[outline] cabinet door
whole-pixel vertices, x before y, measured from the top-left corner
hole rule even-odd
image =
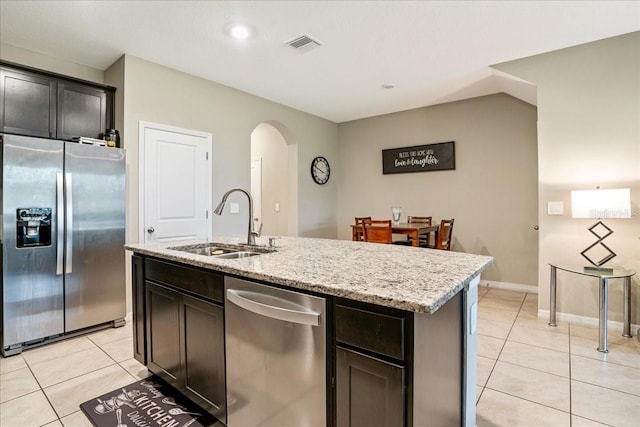
[[[182,310],[182,334],[183,344],[181,348],[183,352],[185,389],[184,391],[187,396],[217,417],[224,420],[226,409],[225,376],[224,341],[224,311],[220,306],[198,299],[183,295]]]
[[[10,133],[49,138],[56,138],[56,81],[44,77],[23,73],[10,71],[1,67],[0,72],[0,132]]]
[[[336,351],[336,408],[337,418],[336,423],[338,427],[354,427],[365,426],[404,427],[404,368],[353,351],[338,347]]]
[[[146,344],[145,321],[145,305],[144,258],[138,255],[132,255],[132,294],[133,316],[133,334],[134,358],[146,366]]]
[[[64,82],[58,83],[57,118],[57,139],[70,140],[73,138],[82,136],[94,138],[98,138],[99,134],[105,131],[107,123],[107,93],[103,90],[79,84]]]
[[[180,360],[180,330],[179,326],[181,297],[179,293],[165,287],[146,281],[147,349],[148,367],[151,371],[179,389],[181,373]]]

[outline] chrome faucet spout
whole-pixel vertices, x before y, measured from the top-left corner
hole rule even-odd
[[[246,195],[248,199],[249,207],[249,211],[247,241],[247,245],[256,245],[255,237],[260,235],[254,231],[253,224],[253,200],[251,194],[247,191],[243,189],[239,188],[234,188],[227,191],[223,196],[220,202],[214,211],[214,214],[221,215],[225,204],[229,195],[234,192],[240,192]]]

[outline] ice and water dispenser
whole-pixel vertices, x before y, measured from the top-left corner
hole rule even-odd
[[[51,208],[41,208],[33,207],[31,208],[18,208],[16,214],[17,222],[16,220],[17,235],[16,246],[19,248],[42,246],[51,246],[51,235],[52,231],[51,226]]]

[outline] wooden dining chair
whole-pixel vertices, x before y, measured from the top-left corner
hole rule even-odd
[[[432,248],[444,250],[450,250],[452,241],[452,234],[454,219],[447,220],[443,219],[440,224],[438,232],[437,240],[435,246],[431,246]]]
[[[363,223],[363,236],[365,242],[381,243],[392,244],[392,229],[391,220],[367,220],[365,219]]]
[[[407,216],[407,223],[417,223],[426,225],[431,227],[432,221],[432,216]],[[429,233],[422,233],[419,237],[419,242],[418,246],[426,247],[429,243]],[[412,246],[412,236],[407,235],[405,239],[392,242],[395,244],[406,245]]]
[[[408,223],[419,223],[428,226],[432,225],[432,216],[408,216]],[[421,233],[419,236],[419,241],[418,246],[426,247],[430,243],[429,240],[430,233]],[[409,235],[409,241],[411,244],[411,238]]]
[[[362,228],[363,224],[365,220],[371,220],[371,219],[370,215],[369,217],[355,217],[355,226],[357,227],[353,227],[352,236],[352,240],[355,241],[364,241],[364,238]]]

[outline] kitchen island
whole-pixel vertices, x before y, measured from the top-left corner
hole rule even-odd
[[[284,237],[276,239],[276,250],[245,258],[229,259],[195,254],[170,248],[200,244],[204,242],[172,242],[168,244],[132,244],[125,247],[133,252],[134,346],[136,357],[153,372],[166,379],[229,426],[246,425],[246,421],[234,423],[234,406],[250,409],[252,402],[240,393],[232,393],[236,375],[233,365],[237,358],[229,356],[238,343],[236,338],[228,335],[229,324],[225,325],[224,313],[232,304],[225,295],[224,283],[239,279],[288,292],[293,291],[324,298],[327,306],[321,317],[326,332],[323,345],[314,344],[314,351],[323,351],[322,414],[306,421],[306,425],[383,425],[396,426],[449,425],[475,425],[475,383],[477,326],[477,286],[481,273],[492,261],[492,257],[402,246],[322,239]],[[214,242],[239,245],[242,241],[236,238],[216,238]],[[207,350],[202,345],[189,349],[189,342],[214,342]],[[266,246],[267,238],[260,238],[257,243]]]

